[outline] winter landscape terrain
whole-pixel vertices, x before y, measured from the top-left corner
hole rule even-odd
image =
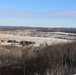
[[[11,40],[13,41],[14,40],[18,42],[21,41],[30,41],[35,43],[32,45],[37,46],[39,46],[41,44],[45,45],[46,44],[52,45],[50,44],[64,43],[70,42],[76,40],[76,38],[75,29],[71,29],[75,31],[73,32],[72,33],[70,28],[68,29],[67,30],[69,31],[66,31],[66,28],[62,29],[64,30],[62,31],[61,32],[62,28],[61,29],[59,28],[39,28],[25,27],[1,27],[0,34],[0,42],[1,45],[5,45],[12,44],[12,42],[9,43],[6,41]],[[3,39],[3,42],[1,42],[2,41]]]
[[[3,75],[35,75],[56,75],[54,74],[61,75],[72,75],[76,73],[76,55],[76,32],[75,28],[49,28],[27,27],[13,27],[3,26],[5,27],[0,27],[0,74]]]

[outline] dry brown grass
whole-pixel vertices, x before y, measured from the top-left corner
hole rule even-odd
[[[17,64],[23,68],[24,68],[24,65],[26,69],[25,70],[25,74],[27,75],[31,75],[29,74],[33,75],[37,75],[35,74],[42,75],[73,75],[71,74],[76,73],[76,42],[72,42],[72,43],[63,44],[51,45],[52,46],[48,45],[47,45],[44,47],[41,46],[37,48],[32,46],[33,47],[20,47],[22,48],[14,47],[9,46],[11,47],[9,47],[5,46],[4,48],[8,49],[12,52],[9,53],[13,53],[8,55],[8,57],[5,52],[4,50],[5,55],[4,53],[2,56],[0,56],[1,57],[0,60],[2,60],[3,63],[6,64],[6,59],[7,57],[9,61],[8,62],[8,63],[13,64],[14,67],[14,63]],[[3,57],[5,56],[6,58]]]

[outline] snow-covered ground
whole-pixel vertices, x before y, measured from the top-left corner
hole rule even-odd
[[[38,37],[24,36],[17,35],[9,34],[0,34],[0,40],[4,40],[5,42],[0,43],[3,45],[7,45],[5,44],[9,45],[10,43],[9,44],[5,41],[11,40],[22,41],[30,41],[35,42],[34,46],[39,46],[41,44],[47,44],[51,45],[51,44],[64,43],[70,42],[70,40],[64,39],[55,38],[51,37]]]

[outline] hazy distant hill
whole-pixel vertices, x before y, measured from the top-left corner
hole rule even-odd
[[[76,28],[51,28],[39,27],[34,27],[22,26],[0,26],[0,30],[17,30],[15,29],[19,30],[28,29],[35,30],[41,32],[63,32],[72,33],[76,33]]]
[[[50,32],[63,32],[72,33],[76,33],[76,28],[38,28],[37,31]]]

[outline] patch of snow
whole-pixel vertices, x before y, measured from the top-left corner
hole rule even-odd
[[[0,39],[6,40],[10,40],[23,41],[30,41],[35,42],[34,46],[39,46],[41,44],[49,44],[49,45],[53,44],[62,43],[66,43],[70,41],[70,40],[65,39],[61,39],[52,37],[45,37],[47,38],[43,37],[37,37],[25,36],[15,35],[15,36],[11,34],[5,34],[7,35],[3,34],[0,34]],[[3,42],[3,43],[0,44],[2,45],[11,45],[12,43]],[[14,44],[18,46],[20,45],[16,44]]]

